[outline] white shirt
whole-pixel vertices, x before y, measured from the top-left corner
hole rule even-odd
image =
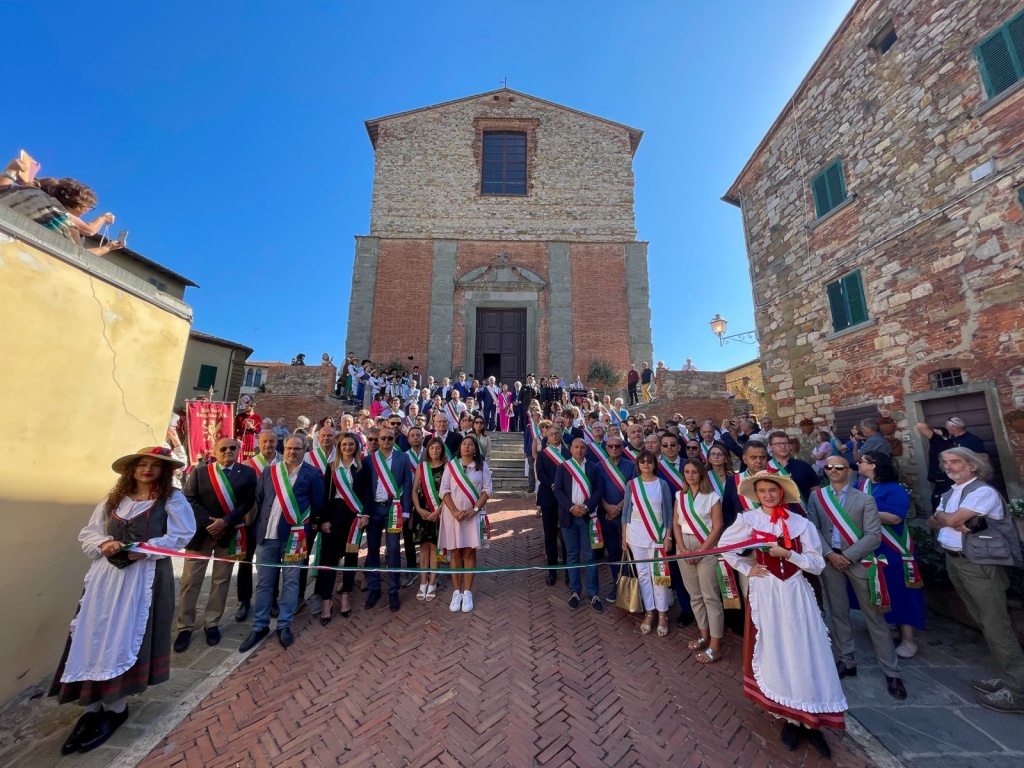
[[[388,497],[387,488],[378,476],[376,484],[375,501],[379,503],[387,502]],[[390,471],[393,463],[394,453],[394,449],[384,462]],[[376,471],[371,464],[371,469],[376,475]],[[401,489],[401,483],[395,478]],[[380,454],[381,458],[384,455]]]
[[[571,478],[571,498],[573,505],[585,505],[588,499],[588,497],[584,490],[576,480]],[[585,470],[585,462],[581,464],[583,471],[583,476],[586,477]]]
[[[634,507],[627,529],[627,542],[633,546],[649,548],[654,545],[642,518],[642,512]],[[647,498],[650,503],[656,517],[660,518],[661,512],[661,481],[659,477],[652,481],[642,481]]]
[[[838,526],[833,525],[833,528],[830,545],[834,549],[842,549],[842,541],[840,531]],[[840,506],[844,503],[848,486],[844,486],[836,496]]]
[[[275,494],[275,498],[272,504],[269,516],[267,529],[265,539],[278,540],[278,526],[283,513],[283,509],[279,497]],[[289,472],[288,477],[290,483],[294,484],[302,464],[296,467],[294,471]]]
[[[962,497],[963,490],[974,478],[964,483],[954,485],[946,503],[940,502],[937,512],[956,512],[962,506],[978,513],[983,516],[988,516],[994,519],[1003,519],[1003,505],[998,493],[994,488],[988,485],[984,485],[971,491],[966,502]],[[950,527],[944,527],[938,531],[937,541],[946,549],[958,552],[962,550],[963,534]]]
[[[708,493],[699,493],[694,498],[694,510],[710,531],[712,527],[711,511],[714,505],[721,502],[721,496],[715,491]],[[676,495],[675,506],[675,513],[682,533],[696,535],[697,533],[689,523],[683,513],[683,506],[686,502],[686,495],[683,491]]]

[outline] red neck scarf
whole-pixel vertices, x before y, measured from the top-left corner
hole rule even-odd
[[[781,523],[783,543],[784,547],[788,549],[792,549],[792,540],[787,526],[785,521],[789,518],[789,514],[785,507],[781,505],[777,507],[763,510],[770,515],[770,520],[772,524]]]

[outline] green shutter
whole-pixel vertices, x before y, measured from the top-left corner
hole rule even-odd
[[[825,176],[828,187],[831,208],[835,208],[846,199],[846,191],[841,160],[837,160],[825,170]]]
[[[823,216],[832,208],[829,204],[827,182],[824,173],[820,173],[812,182],[812,187],[817,219]]]
[[[1006,90],[1024,77],[1024,12],[1021,12],[978,44],[975,50],[983,80],[988,96],[993,97]]]
[[[215,385],[217,372],[217,367],[203,364],[200,368],[198,380],[196,387],[198,389],[206,390]]]
[[[1007,23],[1005,27],[1010,44],[1010,52],[1015,61],[1017,68],[1018,74],[1024,74],[1023,66],[1024,68],[1024,13],[1022,13]]]
[[[856,271],[845,277],[842,281],[849,311],[849,324],[853,326],[866,321],[868,317],[860,272]]]
[[[839,331],[849,327],[850,323],[843,294],[843,290],[841,281],[837,281],[827,285],[827,291],[832,318],[833,327],[834,331]]]

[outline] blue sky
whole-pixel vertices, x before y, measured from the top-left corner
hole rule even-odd
[[[635,157],[638,238],[648,240],[655,357],[675,369],[689,356],[701,370],[724,369],[755,357],[756,347],[735,343],[720,348],[707,323],[717,311],[729,320],[729,333],[753,328],[750,288],[739,211],[719,200],[851,6],[851,0],[695,0],[615,2],[320,2],[88,3],[5,0],[1,17],[12,48],[3,92],[11,114],[0,130],[9,157],[23,147],[43,164],[43,175],[75,176],[98,191],[100,211],[113,210],[135,250],[201,284],[187,293],[197,329],[255,347],[255,360],[289,360],[295,353],[343,355],[355,235],[368,233],[373,159],[363,120],[495,89],[504,76],[514,89],[642,129],[646,133]]]

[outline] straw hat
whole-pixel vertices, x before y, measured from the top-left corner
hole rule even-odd
[[[758,502],[754,484],[761,481],[769,481],[775,483],[784,492],[783,503],[797,503],[801,501],[800,492],[795,482],[789,477],[781,474],[776,474],[765,470],[743,480],[740,484],[738,492],[745,497],[753,501]]]
[[[159,446],[143,447],[135,452],[121,457],[114,461],[111,466],[114,471],[120,474],[124,472],[128,465],[139,458],[146,457],[151,457],[159,459],[171,465],[171,469],[180,469],[186,465],[174,457],[170,448]]]

